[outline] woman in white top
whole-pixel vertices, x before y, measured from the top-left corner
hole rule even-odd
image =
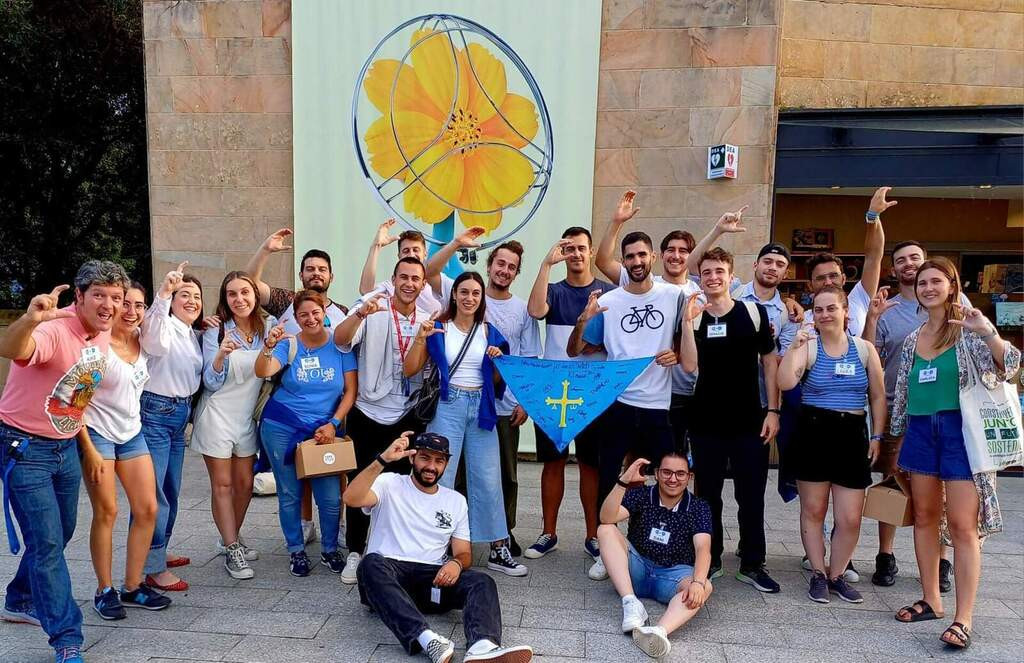
[[[142,430],[140,411],[140,397],[148,377],[147,362],[139,340],[139,330],[145,311],[145,289],[135,282],[126,292],[121,310],[117,313],[112,330],[107,360],[107,368],[86,414],[86,426],[77,434],[85,484],[93,509],[90,537],[90,552],[98,583],[93,609],[106,621],[126,618],[125,605],[154,610],[166,608],[171,601],[142,583],[143,566],[151,543],[157,512],[153,466]],[[112,530],[117,517],[116,472],[128,498],[132,516],[128,536],[124,581],[120,593],[112,585]]]
[[[205,332],[203,340],[204,369],[203,374],[204,391],[196,408],[191,439],[191,448],[203,454],[211,482],[213,518],[222,538],[217,550],[225,554],[225,568],[234,579],[250,579],[254,574],[248,562],[258,558],[258,552],[245,546],[238,537],[252,496],[254,460],[259,445],[257,429],[253,414],[263,380],[255,375],[255,362],[263,348],[266,335],[275,323],[259,306],[257,285],[246,272],[232,271],[222,281],[217,309],[220,325]]]
[[[141,397],[142,428],[154,467],[158,512],[149,553],[144,568],[146,584],[165,591],[186,591],[189,585],[167,569],[189,564],[190,560],[184,557],[167,555],[166,546],[171,536],[176,518],[185,448],[184,432],[189,419],[192,397],[199,390],[202,368],[202,354],[196,325],[202,313],[202,292],[199,280],[182,272],[188,263],[184,262],[166,276],[143,321],[141,343],[147,359],[150,378]]]

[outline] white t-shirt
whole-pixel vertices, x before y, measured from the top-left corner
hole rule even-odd
[[[85,422],[103,437],[117,444],[125,443],[135,437],[141,431],[140,401],[141,395],[149,377],[146,354],[141,350],[137,359],[133,364],[129,364],[116,353],[113,348],[108,348],[106,370],[85,414]]]
[[[481,367],[487,347],[487,335],[486,330],[482,324],[477,329],[461,362],[449,379],[450,385],[471,388],[481,387],[483,383],[481,372]],[[445,345],[445,354],[450,368],[457,357],[465,341],[468,334],[461,331],[453,322],[445,323],[444,341]]]
[[[347,315],[332,300],[327,307],[324,322],[324,326],[328,331],[333,332],[334,328],[344,320]],[[294,316],[294,305],[292,304],[285,309],[278,321],[283,325],[286,333],[290,335],[297,335],[301,330]]]
[[[603,344],[610,360],[632,359],[653,356],[665,350],[672,349],[674,333],[678,326],[678,312],[684,297],[677,286],[655,282],[649,291],[640,295],[632,294],[620,287],[597,298],[599,305],[609,310],[591,320],[584,332],[584,340],[592,344]],[[626,389],[617,399],[624,404],[642,408],[668,410],[671,402],[671,370],[652,362]]]
[[[374,480],[371,489],[379,501],[374,507],[362,510],[372,516],[366,552],[379,554],[390,559],[438,565],[443,563],[451,539],[471,541],[466,499],[456,491],[439,485],[436,493],[428,494],[418,488],[409,474],[383,473]]]

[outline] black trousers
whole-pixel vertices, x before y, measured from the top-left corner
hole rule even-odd
[[[496,584],[490,576],[470,569],[463,570],[455,586],[440,588],[440,603],[431,602],[431,591],[439,566],[391,559],[372,552],[362,560],[357,569],[358,585],[362,603],[370,606],[397,638],[408,654],[416,654],[421,648],[416,638],[429,627],[423,613],[443,613],[453,609],[463,609],[463,624],[468,648],[483,638],[500,645],[502,631],[500,607]]]
[[[600,441],[598,464],[599,484],[599,507],[610,492],[621,474],[624,459],[630,454],[635,458],[644,457],[656,465],[664,454],[673,449],[674,445],[668,410],[640,408],[615,401],[603,414],[601,420],[606,431]]]
[[[727,468],[731,466],[735,498],[738,504],[738,516],[740,538],[742,542],[741,569],[757,568],[764,564],[766,552],[764,525],[764,498],[768,475],[769,445],[765,445],[759,433],[706,433],[691,431],[690,436],[696,484],[695,494],[708,502],[712,512],[713,526],[711,557],[713,566],[720,566],[723,549],[722,494]]]
[[[688,434],[690,421],[692,416],[692,407],[693,395],[686,395],[673,393],[671,397],[671,404],[669,412],[670,423],[672,428],[672,434],[675,446],[675,450],[684,455],[689,452],[689,439]]]
[[[409,413],[394,424],[381,424],[371,419],[354,406],[347,417],[347,433],[353,440],[357,465],[356,469],[347,473],[350,480],[373,462],[378,454],[382,452],[405,431],[421,432],[423,428]],[[346,507],[346,546],[350,552],[362,553],[366,546],[370,520],[359,508]],[[384,471],[408,474],[412,468],[407,458],[388,465]]]

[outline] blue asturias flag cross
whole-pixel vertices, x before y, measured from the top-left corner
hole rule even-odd
[[[495,362],[507,385],[526,412],[548,436],[560,451],[565,449],[576,435],[601,414],[652,361],[653,357],[616,361],[573,361],[503,356]]]

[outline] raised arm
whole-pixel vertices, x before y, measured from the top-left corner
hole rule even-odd
[[[391,218],[379,225],[376,234],[371,242],[368,254],[359,280],[359,295],[364,295],[373,290],[376,284],[376,268],[381,249],[398,240],[398,236],[391,236],[390,229],[396,224],[395,219]]]
[[[16,361],[26,361],[31,359],[36,349],[36,343],[32,336],[37,326],[44,322],[61,318],[70,318],[76,315],[73,311],[58,308],[58,301],[59,295],[71,286],[65,285],[56,286],[49,294],[38,295],[32,298],[25,313],[9,326],[3,335],[0,335],[0,356]]]
[[[188,265],[187,261],[179,264],[178,268],[166,274],[154,298],[153,303],[146,311],[141,328],[140,341],[143,350],[149,355],[158,357],[165,356],[170,348],[172,331],[170,325],[170,315],[171,301],[175,291],[182,285],[184,274],[184,268]]]
[[[697,292],[687,298],[684,311],[681,317],[680,342],[679,350],[680,354],[680,364],[684,372],[692,373],[698,369],[698,357],[692,321],[704,310],[705,305],[697,300],[701,293]]]
[[[441,292],[441,275],[445,266],[458,250],[463,249],[478,248],[481,244],[476,240],[486,232],[485,228],[478,226],[474,226],[466,229],[434,254],[426,264],[425,269],[427,281],[436,294]]]
[[[267,237],[246,265],[246,271],[257,285],[261,306],[266,306],[270,301],[270,287],[262,279],[262,273],[270,256],[275,253],[293,248],[285,244],[286,239],[293,234],[292,230],[283,227]]]
[[[645,458],[637,458],[620,477],[616,484],[605,499],[600,508],[599,517],[601,524],[615,524],[624,520],[630,516],[629,511],[621,505],[627,489],[620,484],[642,484],[644,481],[643,468],[651,463]]]
[[[342,496],[342,500],[346,506],[357,508],[371,508],[377,504],[379,498],[371,489],[374,481],[380,474],[386,464],[414,455],[417,451],[408,449],[410,435],[414,435],[412,431],[406,431],[379,455],[379,460],[375,459],[349,483]]]
[[[811,325],[806,325],[798,331],[779,365],[776,379],[779,389],[786,391],[793,389],[800,383],[806,368],[807,360],[807,350],[803,349],[812,337]],[[769,384],[766,376],[765,384]]]
[[[584,334],[589,323],[595,318],[607,311],[607,307],[599,306],[598,298],[602,293],[596,289],[590,293],[586,307],[579,317],[568,340],[566,351],[569,357],[573,357],[591,353],[600,347],[600,343],[593,343],[584,339]]]
[[[351,345],[365,319],[370,315],[378,313],[384,310],[383,302],[387,299],[387,294],[379,294],[364,301],[349,314],[336,328],[334,334],[334,342],[337,346],[346,347]]]
[[[749,205],[745,205],[734,212],[727,212],[723,214],[709,232],[695,246],[690,255],[693,259],[687,259],[687,266],[689,273],[695,276],[699,276],[699,260],[718,240],[723,234],[740,233],[746,232],[747,229],[740,225],[743,213],[748,209]]]
[[[864,247],[865,259],[861,285],[869,297],[874,295],[879,285],[881,266],[884,250],[885,237],[880,215],[889,208],[898,204],[897,201],[886,201],[886,195],[892,187],[879,187],[870,201],[868,216],[878,215],[876,221],[866,223],[866,229]]]
[[[529,297],[527,309],[530,316],[536,319],[541,319],[545,318],[549,310],[547,299],[550,271],[555,264],[567,260],[563,249],[571,243],[571,239],[560,239],[552,248],[541,264],[534,284]]]
[[[639,208],[634,208],[634,203],[636,192],[632,190],[627,190],[620,199],[618,206],[612,218],[607,231],[599,244],[596,259],[596,265],[607,278],[613,283],[619,283],[622,265],[614,256],[615,249],[622,226],[639,212]]]
[[[280,323],[270,330],[264,343],[264,348],[257,357],[254,367],[254,373],[259,378],[268,378],[278,373],[283,367],[280,361],[273,357],[273,352],[277,345],[286,335],[283,325]]]
[[[426,345],[428,337],[444,332],[443,328],[435,326],[436,313],[430,316],[427,320],[421,323],[415,338],[404,359],[403,366],[403,375],[410,377],[422,371],[428,356]]]

